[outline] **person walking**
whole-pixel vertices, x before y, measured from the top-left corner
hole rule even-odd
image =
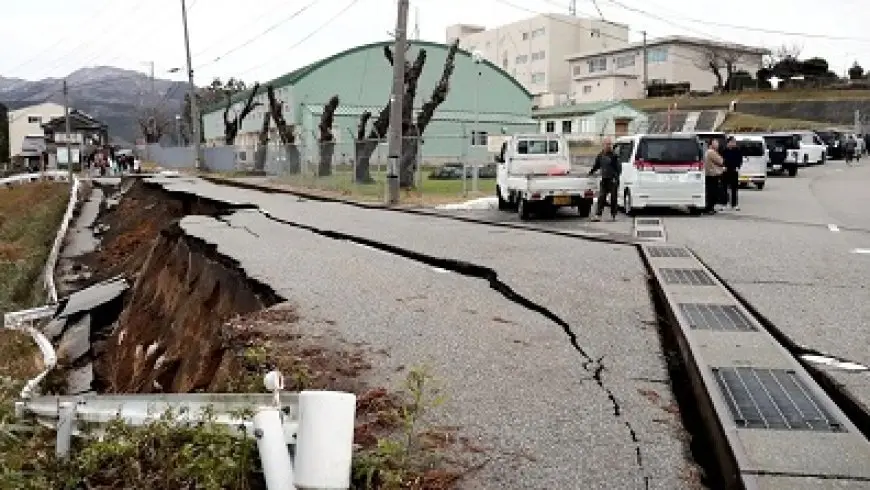
[[[617,195],[622,168],[621,164],[613,150],[612,140],[606,136],[603,141],[602,149],[596,157],[592,168],[588,174],[590,177],[600,170],[601,174],[598,199],[596,213],[591,217],[592,221],[600,221],[603,211],[604,205],[607,204],[610,208],[612,219],[615,220],[617,215]]]
[[[704,155],[705,185],[705,199],[706,203],[705,212],[709,214],[715,214],[719,205],[722,192],[722,175],[724,171],[724,161],[719,152],[719,143],[717,139],[712,139]]]
[[[850,164],[856,155],[857,143],[853,135],[849,135],[847,140],[845,141],[844,148],[845,163]]]
[[[739,171],[742,166],[743,160],[743,155],[734,137],[730,136],[727,140],[726,146],[721,153],[723,161],[724,169],[722,176],[723,185],[729,200],[729,210],[735,211],[739,211],[739,201],[738,197],[739,179]]]

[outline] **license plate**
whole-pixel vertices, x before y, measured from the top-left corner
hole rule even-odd
[[[675,174],[665,174],[661,176],[661,180],[665,181],[669,181],[671,182],[680,180],[680,176]]]
[[[773,169],[778,170],[780,170],[782,167],[782,165],[773,165]]]
[[[571,203],[571,197],[569,196],[554,196],[553,199],[553,204],[556,205],[563,205],[561,206],[570,205]]]
[[[748,181],[750,180],[749,177],[742,176],[738,179],[741,181]]]

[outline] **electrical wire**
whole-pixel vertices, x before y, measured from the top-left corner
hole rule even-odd
[[[313,0],[290,15],[282,19],[256,35],[244,42],[218,56],[211,61],[195,67],[196,71],[197,70],[215,63],[227,56],[251,44],[287,22],[294,19],[303,13],[320,0]]]
[[[339,18],[360,1],[358,0],[351,0],[346,6],[306,36],[289,47],[283,52],[288,52],[301,45],[328,26],[330,24]],[[239,77],[272,62],[271,59],[267,61],[238,72],[236,76]]]

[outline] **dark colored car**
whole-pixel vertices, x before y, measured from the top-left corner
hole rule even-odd
[[[437,180],[458,180],[463,178],[463,163],[451,162],[443,165],[433,170],[430,174],[430,179]],[[479,167],[478,178],[483,179],[495,179],[497,175],[497,166],[494,164],[489,164]],[[473,166],[465,167],[465,175],[467,179],[473,179]]]
[[[827,148],[826,155],[831,159],[842,159],[844,156],[844,143],[846,138],[845,134],[840,131],[834,130],[824,130],[820,131],[816,131],[816,135],[824,142]]]
[[[800,148],[799,139],[793,135],[787,134],[778,134],[774,135],[763,135],[768,151],[768,161],[767,166],[769,174],[779,174],[786,173],[791,177],[797,176],[798,166],[797,161],[788,161],[788,156],[789,152]]]

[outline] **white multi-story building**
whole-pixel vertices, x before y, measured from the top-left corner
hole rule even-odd
[[[535,96],[535,103],[539,106],[557,105],[565,102],[572,84],[570,68],[566,60],[569,55],[579,52],[603,51],[628,46],[629,26],[598,19],[585,18],[559,14],[542,14],[517,22],[489,29],[479,26],[459,24],[447,27],[446,34],[448,44],[458,39],[462,48],[472,52],[477,51],[487,60],[500,67],[510,74]]]
[[[770,52],[765,48],[723,43],[703,39],[680,36],[672,36],[649,41],[646,46],[647,76],[649,84],[670,83],[689,83],[691,91],[714,91],[718,82],[708,63],[715,58],[724,81],[726,77],[725,60],[732,62],[734,71],[745,71],[754,76],[762,66],[762,57]],[[572,82],[569,90],[571,100],[578,103],[644,98],[643,75],[643,43],[633,43],[629,45],[605,50],[595,49],[567,56]]]
[[[10,156],[14,157],[22,154],[25,138],[29,136],[42,138],[44,135],[42,124],[46,123],[53,119],[64,115],[64,108],[62,105],[50,102],[46,102],[14,110],[8,112],[9,124],[9,142]]]

